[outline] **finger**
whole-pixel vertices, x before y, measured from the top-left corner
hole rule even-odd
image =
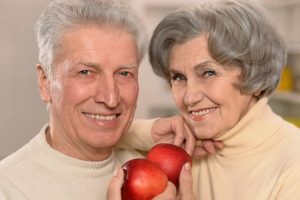
[[[192,155],[194,151],[196,140],[192,132],[186,124],[185,125],[185,133],[186,137],[185,135],[186,140],[185,141],[185,145],[184,147],[186,152],[190,155]]]
[[[219,141],[209,140],[197,140],[196,143],[195,148],[193,154],[193,158],[196,159],[200,159],[210,154],[217,153],[215,152],[224,148],[224,146],[223,142]]]
[[[184,142],[186,133],[185,135],[185,125],[182,117],[180,116],[176,116],[177,119],[173,121],[172,126],[171,130],[172,129],[174,133],[175,131],[174,145],[181,146]]]
[[[225,148],[224,147],[224,143],[220,141],[214,141],[214,144],[218,150]]]
[[[183,167],[180,174],[179,181],[180,185],[179,190],[179,199],[182,200],[194,200],[193,186],[193,182],[191,170],[191,166],[190,163],[186,163]]]
[[[155,200],[174,200],[176,197],[176,189],[175,185],[170,182],[168,182],[168,184],[166,188],[162,193],[158,195],[154,198],[152,199]]]
[[[124,180],[124,173],[123,169],[119,169],[116,174],[116,175],[113,176],[110,182],[108,187],[107,200],[121,200],[121,190]]]
[[[208,155],[209,154],[206,150],[205,151],[203,147],[196,147],[194,150],[192,157],[195,159],[200,159]]]
[[[214,144],[212,140],[204,140],[202,143],[203,147],[208,153],[213,154],[216,152],[216,149]]]

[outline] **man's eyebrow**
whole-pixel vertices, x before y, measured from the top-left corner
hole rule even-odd
[[[97,69],[101,68],[101,65],[98,63],[93,62],[89,61],[84,61],[84,60],[77,63],[80,65],[84,65],[88,67],[91,67]],[[137,64],[127,64],[123,65],[118,65],[115,67],[121,68],[125,68],[123,69],[128,68],[126,69],[134,68],[138,68],[139,65]]]
[[[84,65],[89,67],[98,68],[99,68],[100,65],[98,63],[87,61],[79,61],[78,64],[80,65]]]
[[[132,68],[138,68],[138,65],[136,64],[130,64],[126,65],[119,65],[119,67],[124,68],[129,68],[127,69]]]

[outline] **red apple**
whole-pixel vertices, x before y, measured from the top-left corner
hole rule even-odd
[[[179,183],[179,178],[180,172],[184,164],[188,162],[192,165],[192,160],[189,154],[184,150],[182,148],[172,144],[167,144],[163,143],[155,145],[150,151],[149,151],[146,158],[156,164],[164,171],[168,178],[168,180],[175,184],[175,185],[178,189]]]
[[[150,200],[162,192],[166,187],[168,183],[168,179],[166,175],[160,168],[150,161],[145,159],[137,158],[139,159],[134,159],[130,160],[123,165],[123,168],[125,173],[124,182],[121,190],[122,196],[122,200]]]

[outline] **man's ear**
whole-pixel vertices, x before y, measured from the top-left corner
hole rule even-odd
[[[42,64],[37,64],[36,67],[37,77],[38,81],[38,85],[41,99],[45,102],[47,103],[51,103],[50,93],[49,82],[48,77],[45,71],[41,65]]]

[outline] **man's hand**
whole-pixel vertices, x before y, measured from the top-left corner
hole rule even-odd
[[[173,183],[169,182],[165,190],[160,194],[156,196],[153,200],[195,200],[195,197],[193,191],[193,183],[191,169],[191,165],[187,162],[182,168],[180,175],[179,182],[180,185],[178,193]],[[122,200],[121,193],[122,183],[123,185],[124,179],[124,173],[122,169],[120,168],[117,172],[116,174],[111,180],[108,187],[107,200]]]
[[[124,172],[122,168],[120,168],[117,172],[112,178],[108,186],[107,196],[107,200],[122,200],[121,194],[121,190],[124,180]]]
[[[119,169],[116,174],[111,180],[108,187],[107,198],[107,200],[122,200],[121,193],[122,183],[123,185],[124,179],[124,173],[122,169]],[[154,198],[154,200],[175,200],[176,198],[176,189],[175,185],[170,182],[168,182],[168,184],[165,190],[159,195]]]
[[[207,140],[200,140],[196,141],[196,139],[193,133],[184,121],[183,117],[179,116],[172,116],[174,117],[161,118],[155,121],[152,127],[152,137],[155,143],[171,143],[184,148],[186,152],[196,159],[199,159],[210,154],[214,154],[219,150],[223,148],[223,143],[219,141]]]

